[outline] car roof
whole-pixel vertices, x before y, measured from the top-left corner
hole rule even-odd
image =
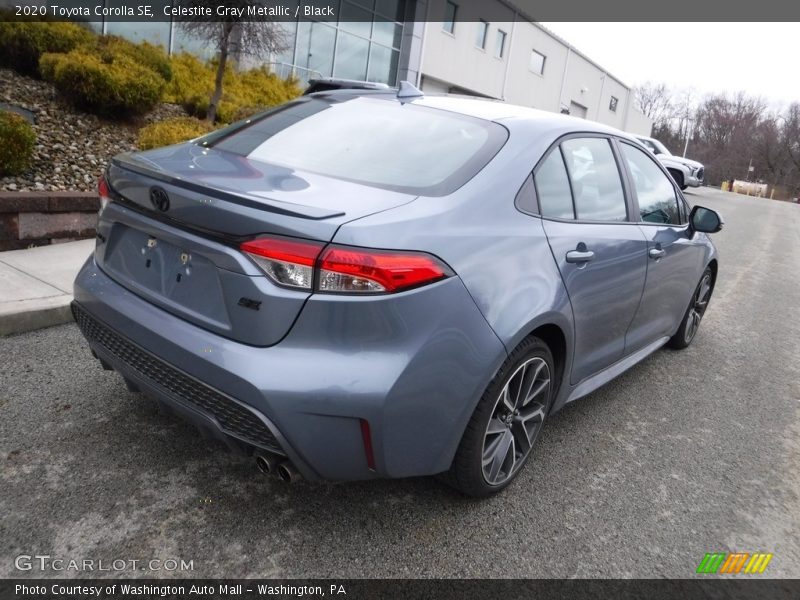
[[[563,129],[565,133],[575,131],[608,134],[635,140],[633,135],[600,123],[580,118],[512,104],[499,100],[462,95],[448,94],[426,94],[415,97],[396,100],[437,109],[449,111],[480,119],[498,122],[513,129],[515,121],[534,125],[538,124],[547,129]],[[380,97],[389,99],[396,98],[396,90],[381,90],[341,89],[311,94],[315,96],[320,95]]]

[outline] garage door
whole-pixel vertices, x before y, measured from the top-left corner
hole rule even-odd
[[[570,105],[570,115],[586,119],[587,115],[587,108],[571,100]]]

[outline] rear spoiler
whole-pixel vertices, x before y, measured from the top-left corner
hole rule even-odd
[[[184,189],[255,209],[282,215],[313,220],[322,220],[330,218],[343,216],[346,212],[339,210],[327,210],[323,208],[304,205],[276,200],[255,193],[245,194],[215,187],[205,184],[201,185],[184,179],[160,168],[139,156],[129,153],[122,153],[111,159],[110,169],[117,168],[139,174]]]

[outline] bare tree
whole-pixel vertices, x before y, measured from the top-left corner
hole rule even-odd
[[[792,103],[788,109],[785,117],[783,131],[783,146],[788,157],[796,169],[800,170],[800,103]]]
[[[712,180],[725,180],[747,176],[751,159],[755,161],[758,157],[756,144],[757,134],[766,112],[766,105],[761,98],[752,97],[740,92],[731,96],[720,94],[707,96],[697,109],[697,131],[701,141],[698,145],[698,159],[705,163]]]
[[[795,102],[789,106],[783,121],[781,146],[789,162],[786,183],[790,189],[793,196],[800,196],[800,103]]]
[[[229,9],[234,9],[239,16],[233,16],[234,10],[229,10],[232,16],[216,17],[214,21],[195,20],[182,22],[181,27],[187,34],[202,40],[215,48],[218,53],[218,61],[214,87],[206,117],[211,123],[215,120],[218,107],[222,97],[225,70],[231,56],[246,54],[265,59],[270,52],[279,52],[286,48],[285,36],[282,29],[273,21],[263,17],[252,21],[242,20],[248,16],[249,7],[257,8],[262,4],[253,0],[230,0],[224,4]],[[194,6],[209,7],[215,13],[218,2],[211,0],[200,0],[193,3]]]
[[[637,107],[654,120],[653,135],[677,155],[681,153],[688,136],[691,136],[688,156],[704,163],[706,167],[706,181],[718,185],[722,180],[750,177],[749,166],[754,166],[754,178],[770,184],[778,197],[793,197],[800,193],[800,103],[794,103],[780,113],[769,109],[764,99],[740,92],[732,95],[720,94],[707,95],[698,102],[691,91],[675,92],[663,84],[656,85],[648,83],[636,90]]]
[[[656,128],[663,127],[672,115],[672,94],[665,84],[654,84],[650,82],[649,82],[635,88],[635,95],[634,99],[636,107],[646,116],[653,121]]]

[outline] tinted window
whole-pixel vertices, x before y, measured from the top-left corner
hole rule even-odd
[[[572,195],[568,178],[561,153],[556,147],[540,165],[536,172],[535,181],[542,216],[555,218],[574,219]]]
[[[536,195],[532,175],[529,175],[515,197],[515,204],[519,209],[528,213],[538,214],[538,207],[536,201]]]
[[[496,123],[451,112],[396,101],[386,97],[323,96],[306,98],[255,118],[249,123],[237,124],[201,139],[199,143],[245,156],[252,160],[393,190],[425,195],[444,195],[460,187],[486,165],[507,139],[507,130]]]
[[[648,155],[636,148],[625,143],[621,144],[622,152],[632,176],[638,200],[641,221],[646,222],[672,224],[681,224],[681,217],[674,188],[670,180]]]
[[[679,207],[681,215],[681,224],[688,224],[689,218],[689,214],[690,210],[687,204],[684,199],[679,199],[678,204],[679,202]]]
[[[609,221],[623,221],[627,219],[625,199],[620,174],[609,141],[603,138],[579,138],[565,141],[561,145],[568,171],[571,179],[577,219],[582,220]]]

